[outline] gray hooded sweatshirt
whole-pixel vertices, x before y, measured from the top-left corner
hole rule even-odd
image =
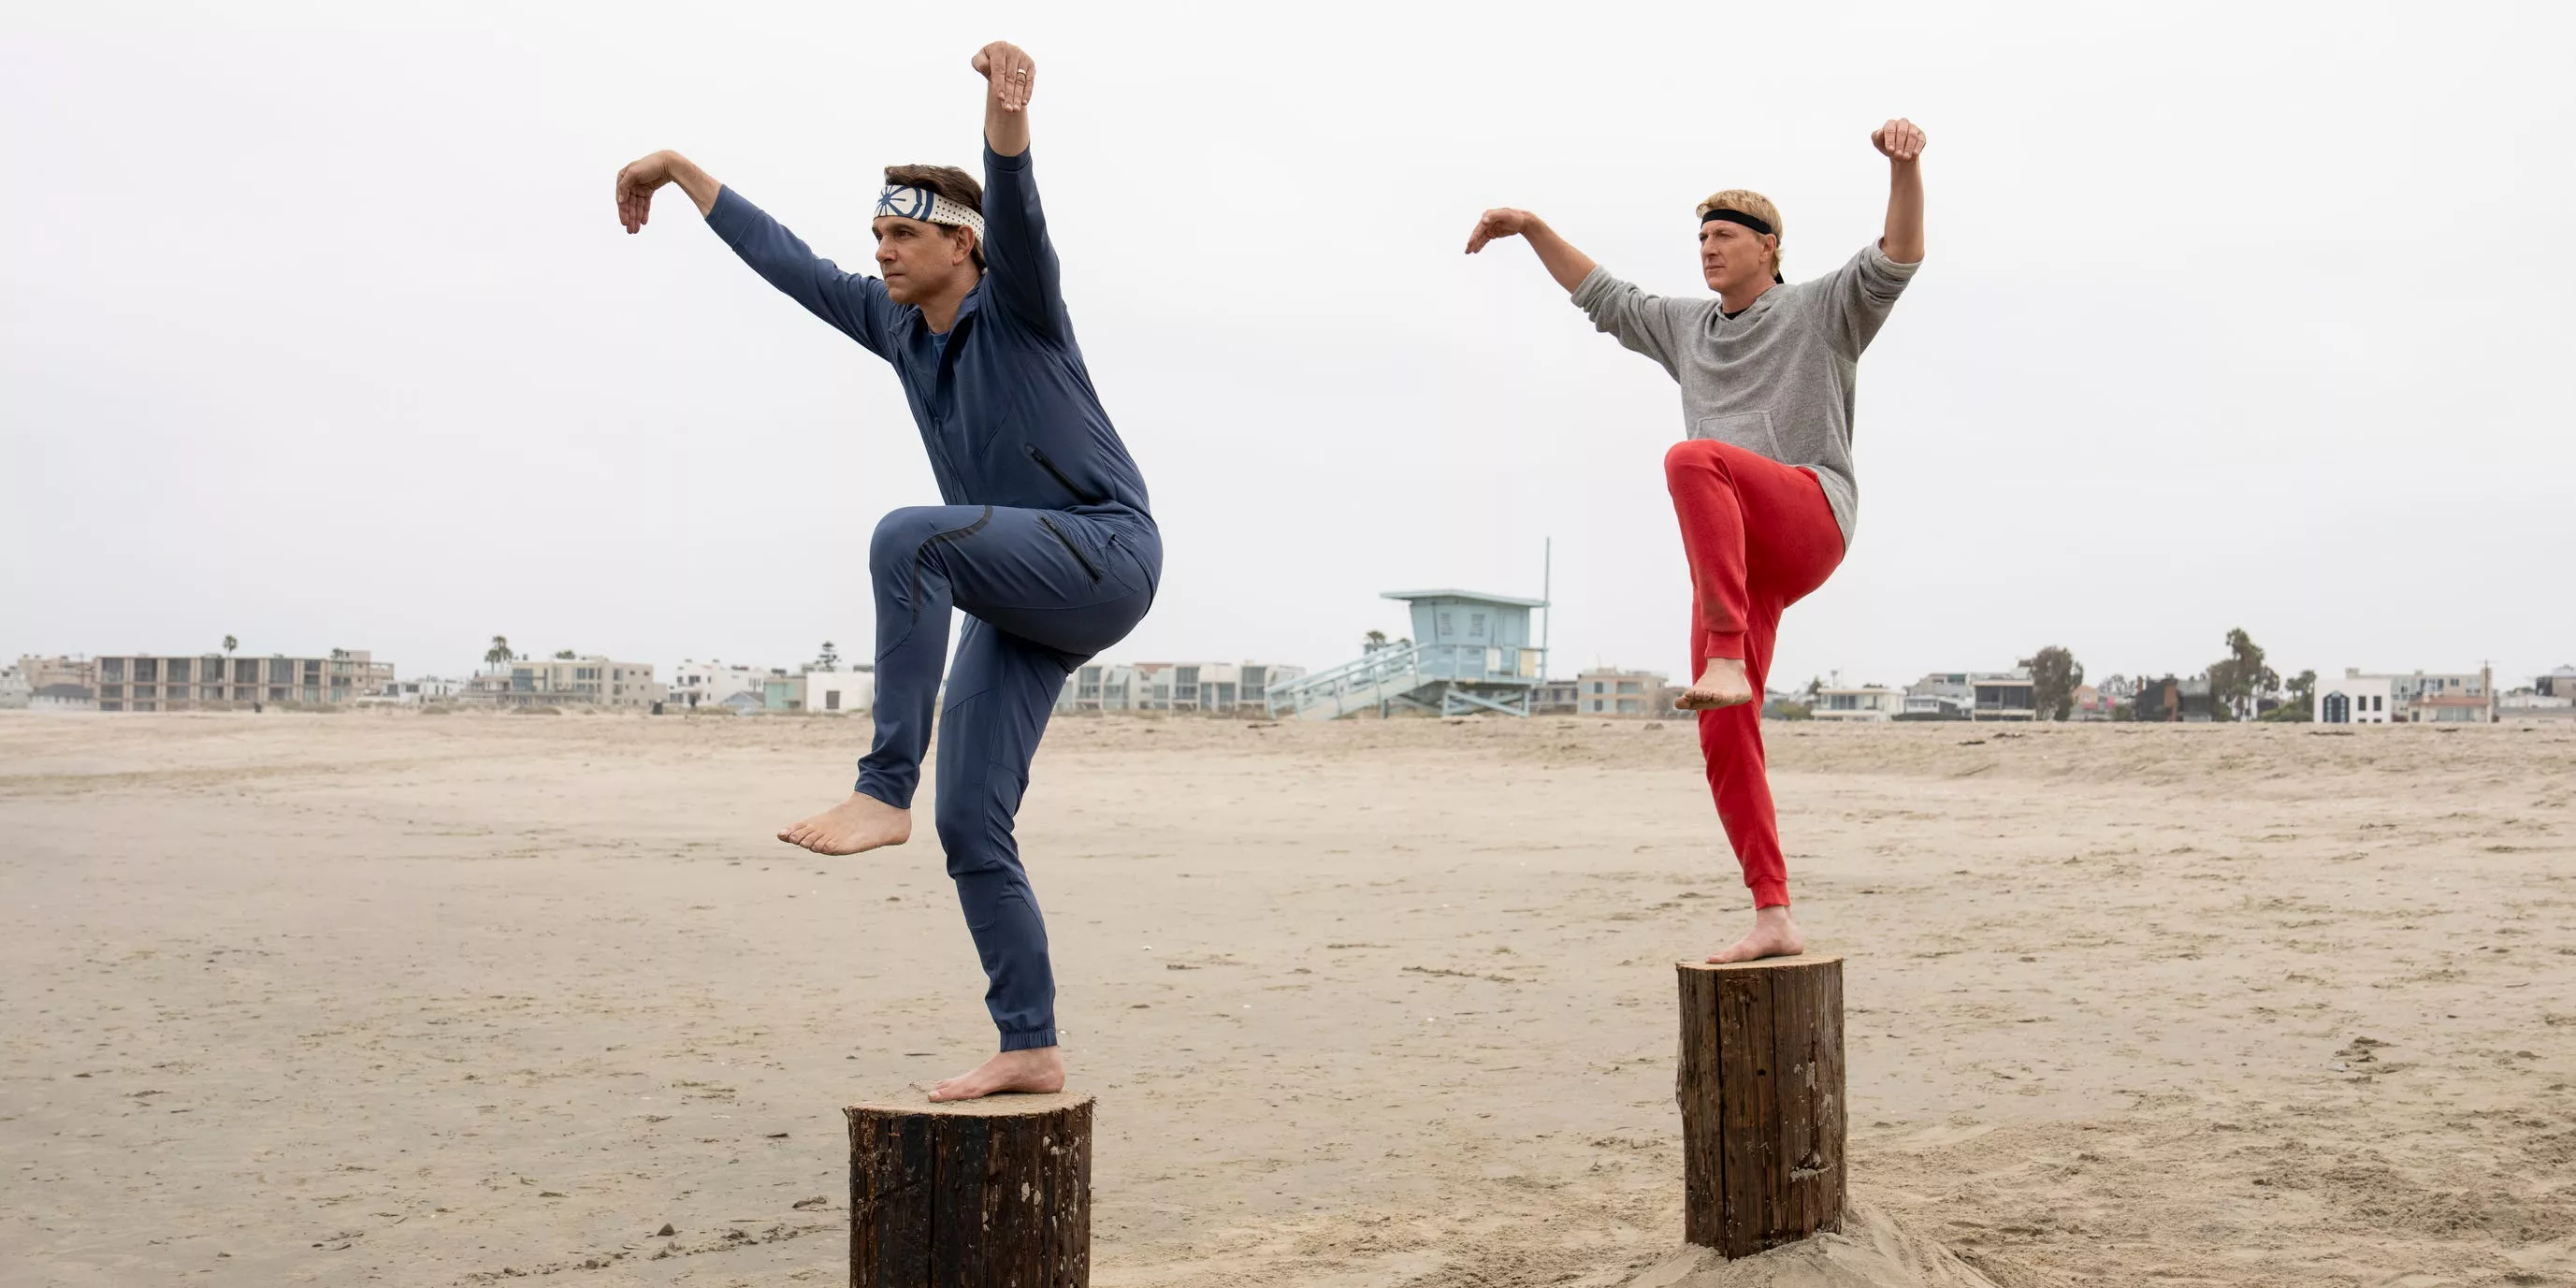
[[[1686,438],[1722,441],[1816,474],[1848,548],[1856,527],[1856,495],[1852,449],[1856,361],[1880,328],[1918,265],[1893,262],[1873,243],[1827,277],[1770,288],[1739,316],[1727,318],[1716,296],[1684,299],[1650,295],[1597,266],[1571,295],[1599,330],[1660,363],[1680,384]]]

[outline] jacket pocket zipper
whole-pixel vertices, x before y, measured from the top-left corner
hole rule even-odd
[[[1066,548],[1095,584],[1102,580],[1103,573],[1097,564],[1074,543],[1067,534],[1048,518],[1040,515],[1038,522]]]
[[[1078,501],[1085,504],[1101,504],[1106,498],[1097,497],[1082,490],[1040,449],[1033,444],[1024,446],[1028,455],[1043,468],[1071,495]]]

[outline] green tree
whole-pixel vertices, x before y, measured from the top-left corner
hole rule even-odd
[[[576,660],[577,655],[575,651],[570,649],[561,649],[553,656],[557,660]]]
[[[491,638],[491,643],[483,658],[485,663],[496,668],[510,662],[514,656],[506,636],[496,635]]]
[[[2265,663],[2265,651],[2241,628],[2230,629],[2226,637],[2228,655],[2208,669],[2214,718],[2221,706],[2236,719],[2252,719],[2261,700],[2278,692],[2281,677]]]
[[[2084,669],[2067,648],[2050,644],[2017,664],[2029,670],[2032,678],[2035,710],[2052,720],[2063,721],[2071,714],[2075,689],[2083,683]]]
[[[2259,718],[2266,721],[2290,723],[2313,722],[2316,673],[2312,670],[2305,670],[2287,681],[2282,704]]]
[[[1373,652],[1386,647],[1388,641],[1385,632],[1378,630],[1370,630],[1365,634],[1364,650]]]
[[[238,646],[238,641],[233,635],[228,634],[223,637],[221,648],[228,657],[234,653]]]

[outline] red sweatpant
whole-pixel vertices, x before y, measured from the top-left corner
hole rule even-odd
[[[1694,439],[1674,445],[1664,458],[1668,487],[1675,505],[1693,585],[1690,673],[1695,680],[1709,658],[1741,658],[1756,695],[1754,702],[1698,713],[1700,741],[1715,805],[1758,907],[1788,904],[1787,879],[1760,731],[1760,708],[1780,618],[1785,608],[1821,586],[1843,558],[1844,538],[1815,475],[1730,444]]]

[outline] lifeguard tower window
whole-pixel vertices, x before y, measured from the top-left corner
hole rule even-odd
[[[1446,612],[1438,614],[1438,635],[1444,638],[1452,633],[1452,615]]]
[[[1481,639],[1485,633],[1485,615],[1481,613],[1472,613],[1470,617],[1470,636]]]

